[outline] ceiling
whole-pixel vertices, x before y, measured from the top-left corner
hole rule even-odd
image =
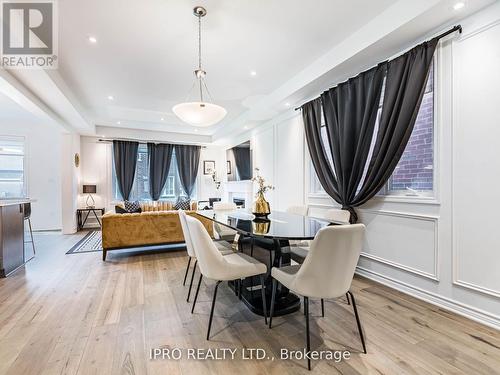
[[[191,13],[195,5],[204,5],[209,13],[202,21],[203,65],[208,74],[206,80],[214,102],[225,107],[229,113],[220,124],[199,131],[211,134],[239,116],[261,97],[269,93],[396,1],[392,0],[310,0],[236,1],[232,0],[190,1],[143,0],[134,2],[119,0],[65,0],[60,2],[59,55],[59,73],[80,103],[88,119],[98,125],[181,132],[194,132],[195,128],[185,125],[172,114],[171,107],[185,100],[193,82],[193,72],[197,63],[197,19]],[[88,41],[88,36],[94,36],[98,41],[94,45]],[[107,100],[110,94],[115,100]]]
[[[235,142],[239,136],[264,122],[287,115],[294,107],[315,96],[323,90],[439,32],[493,2],[495,0],[465,0],[465,7],[458,11],[452,9],[457,0],[207,0],[148,0],[134,1],[112,0],[60,0],[59,5],[59,70],[0,70],[0,90],[35,114],[37,109],[46,119],[83,134],[116,137],[130,136],[184,142],[213,143]],[[226,108],[228,113],[223,122],[207,128],[197,128],[184,124],[173,115],[171,109],[175,104],[185,101],[193,84],[193,71],[197,64],[197,20],[191,12],[195,5],[205,6],[209,14],[202,20],[203,66],[208,73],[206,80],[214,102]],[[96,38],[97,43],[90,43],[89,36]]]

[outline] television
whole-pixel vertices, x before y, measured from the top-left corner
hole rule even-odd
[[[226,168],[227,170],[227,177],[228,181],[239,181],[250,180],[252,177],[252,158],[250,145],[250,141],[247,141],[225,151],[226,152],[227,164]]]

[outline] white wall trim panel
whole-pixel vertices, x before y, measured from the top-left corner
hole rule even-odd
[[[453,285],[495,297],[500,298],[500,289],[495,289],[485,285],[481,285],[476,281],[467,281],[464,275],[460,275],[460,267],[463,261],[460,256],[461,245],[460,238],[459,220],[464,219],[458,214],[459,210],[458,205],[464,201],[458,197],[457,188],[462,183],[457,180],[458,169],[463,167],[459,166],[459,156],[464,156],[461,150],[465,147],[459,143],[460,139],[457,128],[468,125],[463,123],[463,113],[459,112],[463,109],[461,105],[459,96],[464,94],[464,89],[461,85],[461,71],[455,61],[462,62],[457,51],[458,47],[464,43],[487,32],[500,25],[500,18],[476,29],[472,30],[453,42],[451,46],[452,57],[452,107],[452,138],[453,142],[452,149],[452,281]],[[486,257],[483,256],[486,262],[493,262]],[[475,269],[479,268],[476,263]],[[480,248],[481,244],[476,244]],[[493,80],[490,84],[494,85]]]
[[[416,298],[435,305],[452,312],[493,328],[499,330],[500,330],[500,316],[492,314],[488,312],[443,296],[428,291],[371,270],[358,266],[356,272],[357,274],[402,292]]]
[[[438,218],[437,216],[398,212],[381,210],[359,209],[358,212],[367,213],[374,215],[395,217],[426,221],[433,223],[434,239],[433,253],[434,265],[432,273],[419,269],[415,267],[397,262],[362,251],[360,256],[401,270],[407,272],[435,281],[439,281],[439,239]]]

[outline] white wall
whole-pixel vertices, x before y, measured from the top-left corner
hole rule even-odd
[[[500,3],[496,4],[461,22],[465,31],[461,37],[444,42],[437,51],[438,72],[436,86],[437,101],[436,116],[436,198],[419,200],[405,197],[376,198],[358,210],[360,219],[367,227],[367,238],[358,267],[358,273],[448,309],[500,329],[500,255],[496,224],[500,206],[497,187],[500,183],[500,138],[498,104],[500,100],[500,43]],[[291,110],[278,118],[231,141],[234,145],[251,136],[255,166],[260,167],[265,178],[276,186],[276,192],[269,195],[272,207],[280,211],[293,204],[300,204],[305,199],[314,215],[336,205],[328,196],[309,193],[309,175],[310,163],[305,144],[300,116]]]
[[[14,119],[6,120],[1,119],[0,124],[0,135],[17,136],[24,137],[26,146],[25,165],[27,188],[27,195],[36,201],[32,203],[32,225],[34,230],[53,230],[62,228],[62,205],[61,180],[62,134],[60,130],[54,126],[44,124],[34,121],[26,121],[18,122]]]
[[[80,136],[76,133],[63,133],[61,139],[62,156],[60,161],[61,169],[61,181],[62,221],[62,230],[63,234],[71,234],[77,232],[76,212],[78,205],[80,182],[81,165],[77,167],[75,164],[75,155],[80,153]]]

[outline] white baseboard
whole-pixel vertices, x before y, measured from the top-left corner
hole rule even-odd
[[[495,329],[500,330],[500,317],[485,311],[450,299],[422,289],[370,270],[362,267],[357,267],[356,273],[367,278],[402,292],[416,298],[440,307]]]

